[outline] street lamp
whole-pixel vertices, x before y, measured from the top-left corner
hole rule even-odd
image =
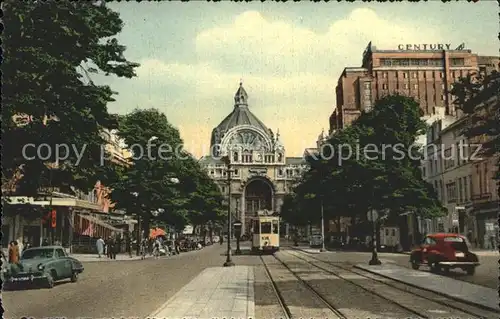
[[[322,239],[322,247],[320,250],[320,252],[326,252],[325,243],[325,233],[324,216],[324,210],[323,199],[321,199],[321,221]]]
[[[228,232],[227,249],[227,255],[226,262],[222,265],[225,267],[230,267],[235,265],[232,260],[231,255],[231,247],[230,243],[231,239],[231,227],[232,229],[231,220],[231,165],[229,156],[224,156],[222,159],[227,166],[227,171],[228,193],[228,202],[227,221],[228,229],[227,234]]]
[[[376,225],[376,221],[378,218],[378,213],[375,209],[371,209],[368,213],[367,218],[368,216],[368,220],[372,222],[373,227],[372,240],[372,246],[373,244],[372,251],[372,256],[370,262],[369,260],[369,265],[381,265],[381,261],[378,258],[377,246]]]
[[[136,242],[137,240],[136,247],[136,255],[139,256],[140,254],[140,246],[142,239],[140,231],[141,225],[141,218],[140,211],[137,214],[137,227]],[[131,192],[131,195],[135,197],[136,201],[137,201],[139,194],[138,192]],[[139,209],[140,210],[140,206]]]

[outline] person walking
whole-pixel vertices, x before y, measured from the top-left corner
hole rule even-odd
[[[130,259],[131,257],[132,259],[132,253],[131,240],[131,236],[129,231],[127,229],[125,232],[125,245],[126,251],[128,254]]]
[[[16,264],[19,262],[20,256],[19,247],[17,242],[15,241],[11,241],[8,250],[8,262],[11,264]]]
[[[104,253],[105,243],[101,236],[99,237],[96,243],[97,248],[98,258],[101,258],[101,254],[102,256]]]

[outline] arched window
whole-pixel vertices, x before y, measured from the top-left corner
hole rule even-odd
[[[283,158],[283,156],[280,152],[278,155],[278,162],[282,162]]]
[[[236,162],[239,160],[239,156],[238,152],[234,152],[233,155],[233,161]]]

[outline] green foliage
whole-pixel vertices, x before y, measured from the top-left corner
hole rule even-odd
[[[394,94],[377,101],[372,111],[363,113],[350,127],[337,132],[328,140],[320,153],[307,159],[310,167],[294,190],[293,195],[285,199],[285,219],[293,223],[297,220],[319,221],[321,204],[324,208],[324,214],[327,219],[333,219],[340,216],[365,218],[367,211],[372,208],[388,213],[392,217],[408,211],[413,211],[423,217],[442,216],[446,211],[441,205],[431,185],[422,179],[420,169],[420,154],[413,147],[417,137],[425,131],[425,123],[420,118],[422,114],[418,103],[410,98]],[[303,215],[302,219],[295,215]]]
[[[484,156],[494,156],[500,154],[500,73],[494,70],[491,74],[483,75],[477,73],[471,74],[455,83],[451,92],[456,98],[454,102],[456,108],[460,110],[468,117],[466,126],[463,132],[464,136],[476,142],[481,142],[483,147],[481,151]],[[496,175],[496,179],[500,179],[500,159],[498,163],[499,169]]]
[[[2,180],[10,180],[20,167],[24,176],[19,182],[19,191],[25,194],[35,193],[42,184],[48,184],[49,174],[46,164],[55,162],[54,153],[46,160],[39,159],[29,160],[22,156],[23,146],[32,143],[36,145],[47,143],[54,151],[57,144],[64,144],[79,150],[86,146],[82,161],[76,165],[77,155],[71,150],[67,159],[59,163],[59,167],[50,174],[51,184],[55,186],[74,186],[83,190],[92,188],[97,179],[105,180],[114,177],[114,169],[109,166],[100,166],[101,146],[104,142],[100,134],[102,128],[116,128],[116,119],[107,112],[107,102],[114,101],[111,87],[94,85],[87,74],[101,72],[108,75],[131,78],[138,63],[128,62],[124,56],[125,49],[114,37],[121,31],[123,24],[117,13],[110,10],[103,1],[72,2],[68,1],[10,1],[3,2],[4,18],[3,22],[10,27],[4,29],[3,40],[4,55],[10,58],[3,60],[3,103],[1,128],[3,137]],[[21,114],[32,117],[32,121],[23,126],[16,125],[12,116]],[[29,152],[28,156],[35,156],[34,152]]]
[[[118,206],[132,212],[140,212],[145,220],[144,228],[148,229],[147,221],[153,218],[173,226],[180,231],[188,224],[199,225],[220,220],[222,208],[222,196],[217,186],[203,170],[197,161],[187,152],[183,148],[183,142],[177,129],[170,124],[164,114],[155,109],[147,110],[136,110],[120,118],[119,135],[134,153],[133,165],[128,168],[123,176],[112,185],[113,191],[111,196]],[[162,208],[165,212],[154,218],[149,212]],[[132,196],[131,192],[139,193],[137,197]],[[173,179],[177,179],[179,183],[173,183]]]

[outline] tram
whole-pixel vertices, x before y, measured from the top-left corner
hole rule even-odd
[[[279,250],[280,244],[279,242],[280,238],[280,217],[272,214],[274,213],[267,211],[259,211],[257,215],[252,218],[252,251],[256,252],[267,253],[273,253]]]

